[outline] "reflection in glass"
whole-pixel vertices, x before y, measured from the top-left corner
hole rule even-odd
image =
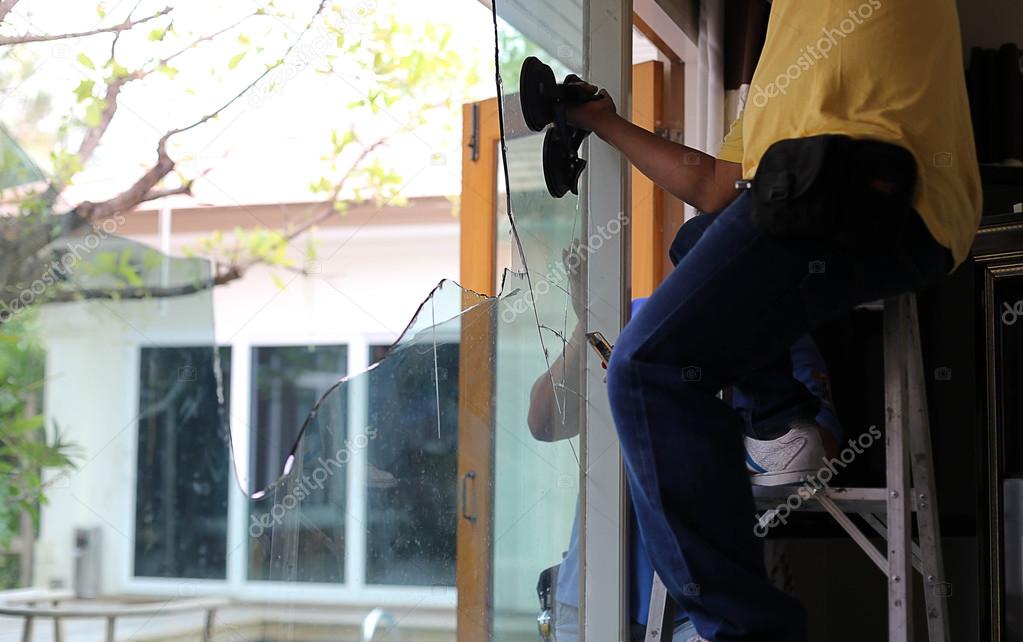
[[[271,486],[268,492],[254,494],[250,507],[249,579],[339,583],[345,581],[346,471],[351,455],[346,439],[346,398],[342,395],[327,397],[312,416],[308,409],[315,407],[318,399],[345,374],[347,359],[346,346],[315,346],[258,347],[253,349],[251,442],[253,451],[251,478],[259,489]],[[284,471],[291,474],[284,482],[271,485],[280,473],[281,462],[289,462]],[[289,519],[286,513],[301,503],[301,519]],[[289,543],[304,543],[301,549],[290,550]],[[290,458],[292,447],[298,448],[295,459]],[[304,428],[303,439],[295,443]]]
[[[135,506],[134,573],[136,577],[212,578],[226,578],[227,514],[227,497],[230,472],[229,451],[221,421],[212,347],[208,346],[184,347],[142,347],[141,352]],[[230,350],[222,348],[219,355],[225,383],[230,381]]]
[[[368,491],[366,583],[371,584],[426,586],[454,586],[458,425],[459,343],[449,340],[421,346],[427,351],[402,349],[393,354],[383,370],[393,372],[393,376],[369,375],[369,424],[374,432],[369,444],[366,486]],[[387,353],[388,346],[373,346],[370,359],[376,363]]]
[[[251,436],[249,441],[253,446],[251,480],[254,489],[264,489],[276,480],[298,437],[300,429],[309,411],[324,392],[345,375],[347,362],[345,346],[273,346],[253,348]]]

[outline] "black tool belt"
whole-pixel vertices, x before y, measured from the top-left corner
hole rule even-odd
[[[751,187],[753,223],[761,229],[777,238],[814,240],[841,247],[853,247],[861,251],[887,251],[898,243],[907,220],[916,214],[912,208],[918,173],[915,158],[907,149],[894,144],[839,135],[823,135],[808,138],[784,140],[773,144],[763,155]]]

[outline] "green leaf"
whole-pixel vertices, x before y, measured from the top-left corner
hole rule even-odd
[[[100,98],[93,98],[86,109],[84,120],[89,127],[95,127],[99,125],[102,119],[104,111],[106,107],[106,101]]]
[[[100,18],[105,18],[107,14],[103,3],[99,3],[96,7],[96,12]]]
[[[141,287],[145,284],[140,277],[135,267],[131,263],[132,251],[126,251],[121,254],[117,270],[117,274],[129,284],[133,287]]]
[[[44,418],[41,414],[34,416],[17,418],[12,421],[9,421],[5,427],[5,438],[28,435],[44,425]]]
[[[161,73],[165,74],[168,78],[173,79],[179,72],[179,70],[166,64],[162,64],[156,69]]]
[[[228,68],[232,70],[235,69],[245,56],[247,55],[248,50],[240,52],[231,58],[228,64]]]
[[[310,191],[314,193],[323,193],[331,191],[333,187],[332,183],[325,177],[320,177],[318,181],[311,183],[309,187]]]
[[[79,53],[76,59],[81,65],[91,70],[95,70],[96,69],[95,65],[91,59],[87,55],[83,53]]]
[[[163,40],[167,32],[167,28],[159,28],[159,27],[151,30],[148,36],[148,40],[158,42]]]
[[[115,60],[111,58],[110,63],[112,71],[111,80],[115,81],[120,78],[127,76],[129,73],[127,69],[121,65]]]
[[[92,97],[95,84],[94,80],[87,79],[83,79],[79,84],[75,90],[75,94],[78,102],[80,103],[89,98]]]

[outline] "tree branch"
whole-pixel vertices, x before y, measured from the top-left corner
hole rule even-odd
[[[73,302],[84,300],[106,299],[127,300],[137,300],[153,298],[165,298],[183,296],[211,289],[215,284],[214,280],[210,280],[192,284],[168,287],[138,288],[97,288],[66,290],[60,290],[49,295],[45,300],[44,304]]]
[[[115,60],[115,54],[118,42],[123,31],[117,31],[114,36],[111,43],[111,50],[110,59]],[[130,20],[143,1],[144,0],[137,0],[128,14],[126,19]]]
[[[193,181],[189,180],[184,184],[178,187],[160,190],[152,190],[141,199],[140,203],[155,200],[173,195],[182,194],[191,195],[191,190]]]
[[[214,111],[204,116],[191,124],[171,131],[166,136],[170,136],[185,132],[198,126],[218,116],[243,96],[271,73],[283,64],[305,35],[312,27],[317,17],[322,13],[325,8],[327,0],[321,0],[316,10],[302,31],[277,62],[269,66],[258,76],[240,91]]]
[[[336,214],[335,204],[348,179],[361,162],[376,149],[387,142],[388,137],[383,137],[364,149],[352,164],[350,168],[336,185],[329,198],[324,201],[325,209],[318,214],[310,217],[284,235],[283,240],[286,243]]]
[[[4,20],[8,14],[13,8],[20,0],[3,0],[0,4],[0,21]]]
[[[147,17],[135,20],[127,19],[119,24],[108,27],[79,32],[60,34],[25,34],[17,36],[0,36],[0,46],[40,42],[48,42],[60,40],[81,38],[106,33],[117,33],[131,29],[138,25],[148,22],[167,14],[172,11],[172,7],[166,7],[160,11]],[[0,12],[5,8],[0,5]]]
[[[171,137],[188,131],[203,124],[216,117],[233,104],[277,68],[282,65],[304,36],[313,26],[316,19],[325,8],[327,0],[322,0],[304,29],[276,63],[268,67],[240,91],[216,109],[188,125],[168,131],[160,138],[157,148],[157,163],[151,168],[129,188],[111,199],[96,203],[88,201],[81,203],[75,208],[78,214],[88,220],[96,220],[129,210],[138,205],[174,167],[175,163],[167,153],[167,143]]]
[[[233,23],[217,31],[204,36],[199,37],[186,46],[173,53],[157,62],[156,67],[142,72],[146,75],[150,74],[161,66],[167,64],[179,56],[194,48],[201,43],[210,41],[239,26],[247,20],[253,17],[267,14],[260,12],[254,12],[245,16]]]
[[[84,166],[92,156],[113,119],[118,109],[118,98],[121,91],[126,84],[141,77],[137,72],[119,78],[107,86],[104,98],[104,108],[99,121],[96,125],[88,129],[76,153],[80,163]],[[55,189],[62,190],[64,185],[54,185]]]
[[[153,67],[144,70],[140,69],[117,79],[107,85],[104,97],[104,108],[98,124],[88,130],[83,138],[76,155],[83,167],[92,156],[106,132],[117,111],[119,95],[124,86],[131,82],[143,79],[167,64],[176,57],[190,50],[202,42],[210,41],[235,28],[251,17],[262,14],[255,12],[244,17],[228,26],[208,35],[198,38],[185,47],[170,55],[160,60]],[[115,58],[115,50],[120,35],[119,31],[111,44],[111,59]],[[57,190],[63,189],[62,185],[56,185]]]
[[[157,163],[152,167],[127,190],[108,200],[96,203],[88,201],[83,202],[75,208],[79,216],[88,220],[94,220],[108,217],[121,212],[129,210],[145,200],[146,196],[151,193],[159,182],[174,168],[175,164],[168,154],[166,150],[168,139],[176,132],[172,131],[162,136],[158,143],[157,150]]]
[[[225,269],[219,271],[210,279],[176,286],[158,287],[93,288],[66,290],[58,290],[50,293],[45,299],[44,304],[73,302],[84,300],[110,299],[125,300],[139,300],[155,298],[169,298],[189,295],[204,291],[237,280],[243,276],[244,271],[237,266],[229,266]]]

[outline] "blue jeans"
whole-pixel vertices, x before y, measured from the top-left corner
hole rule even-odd
[[[555,642],[578,642],[579,636],[578,607],[555,601]],[[698,635],[693,624],[689,619],[680,623],[676,623],[671,642],[692,642]],[[633,639],[637,639],[634,634]]]
[[[792,376],[789,347],[818,323],[844,313],[858,304],[922,288],[938,280],[952,268],[951,254],[934,240],[916,215],[894,241],[897,251],[883,253],[829,248],[815,241],[776,239],[751,224],[749,195],[744,194],[711,223],[703,235],[622,332],[609,365],[608,389],[643,542],[669,592],[691,618],[702,636],[714,642],[806,642],[805,613],[796,599],[772,587],[765,572],[761,540],[754,535],[754,503],[744,460],[742,416],[715,396],[720,389],[739,384],[762,404],[761,425],[782,425],[795,418],[811,419],[819,407],[816,398]]]
[[[843,441],[843,430],[836,414],[831,397],[828,368],[810,334],[805,334],[792,345],[787,353],[781,355],[768,366],[736,383],[732,388],[731,404],[743,417],[745,434],[756,439],[765,440],[778,438],[787,432],[788,426],[783,422],[778,422],[772,413],[780,406],[784,408],[797,393],[802,400],[808,417],[814,401],[805,397],[800,390],[790,390],[793,378],[808,390],[819,406],[815,419],[839,444]],[[686,221],[679,230],[669,250],[669,257],[674,267],[694,247],[719,214],[700,214]],[[777,372],[792,372],[792,377],[777,376]]]

